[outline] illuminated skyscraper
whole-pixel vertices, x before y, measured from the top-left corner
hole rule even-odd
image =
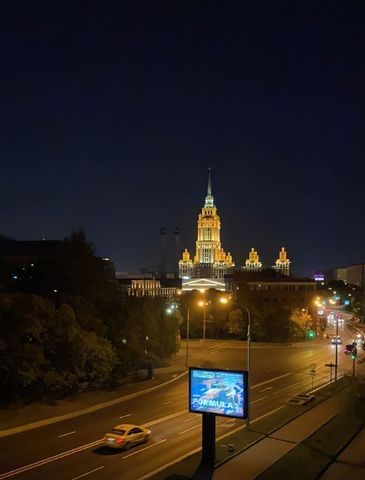
[[[211,176],[209,171],[207,192],[204,205],[198,217],[197,228],[196,252],[193,260],[191,259],[190,254],[186,248],[179,263],[179,274],[185,281],[191,278],[206,279],[223,279],[225,274],[229,272],[234,265],[230,252],[226,253],[221,246],[220,236],[221,222],[214,201],[211,184]],[[206,288],[217,288],[224,282],[220,282],[214,287],[213,281],[208,281]],[[200,288],[201,282],[191,282],[195,288]],[[183,282],[183,288],[187,281]]]

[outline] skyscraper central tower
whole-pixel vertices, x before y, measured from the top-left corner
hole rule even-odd
[[[210,169],[209,171],[207,193],[204,204],[198,217],[197,228],[196,252],[193,261],[190,259],[190,255],[187,249],[183,252],[182,258],[179,262],[179,275],[185,280],[192,278],[219,279],[223,279],[225,275],[234,264],[230,252],[226,253],[221,246],[220,235],[221,224],[212,193]],[[207,282],[209,286],[213,282]]]

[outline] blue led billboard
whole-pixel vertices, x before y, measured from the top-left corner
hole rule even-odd
[[[243,419],[247,418],[248,414],[248,408],[247,371],[235,371],[215,369],[193,368],[189,368],[189,411],[196,413],[212,413],[218,415]]]

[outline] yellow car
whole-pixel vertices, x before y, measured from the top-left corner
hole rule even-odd
[[[141,426],[130,424],[122,424],[118,425],[112,429],[111,433],[107,433],[104,438],[104,445],[108,447],[120,449],[128,450],[130,446],[148,441],[151,435],[151,431]]]

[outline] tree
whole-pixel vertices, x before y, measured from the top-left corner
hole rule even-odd
[[[43,335],[45,330],[44,321],[53,315],[52,305],[40,297],[32,296],[25,296],[18,294],[0,294],[0,383],[2,392],[6,393],[6,398],[20,394],[24,391],[31,392],[33,387],[41,380],[46,362],[43,349]]]
[[[241,310],[237,309],[236,309],[229,312],[227,325],[226,323],[225,328],[229,333],[230,333],[241,336],[244,334],[243,325],[242,314]]]

